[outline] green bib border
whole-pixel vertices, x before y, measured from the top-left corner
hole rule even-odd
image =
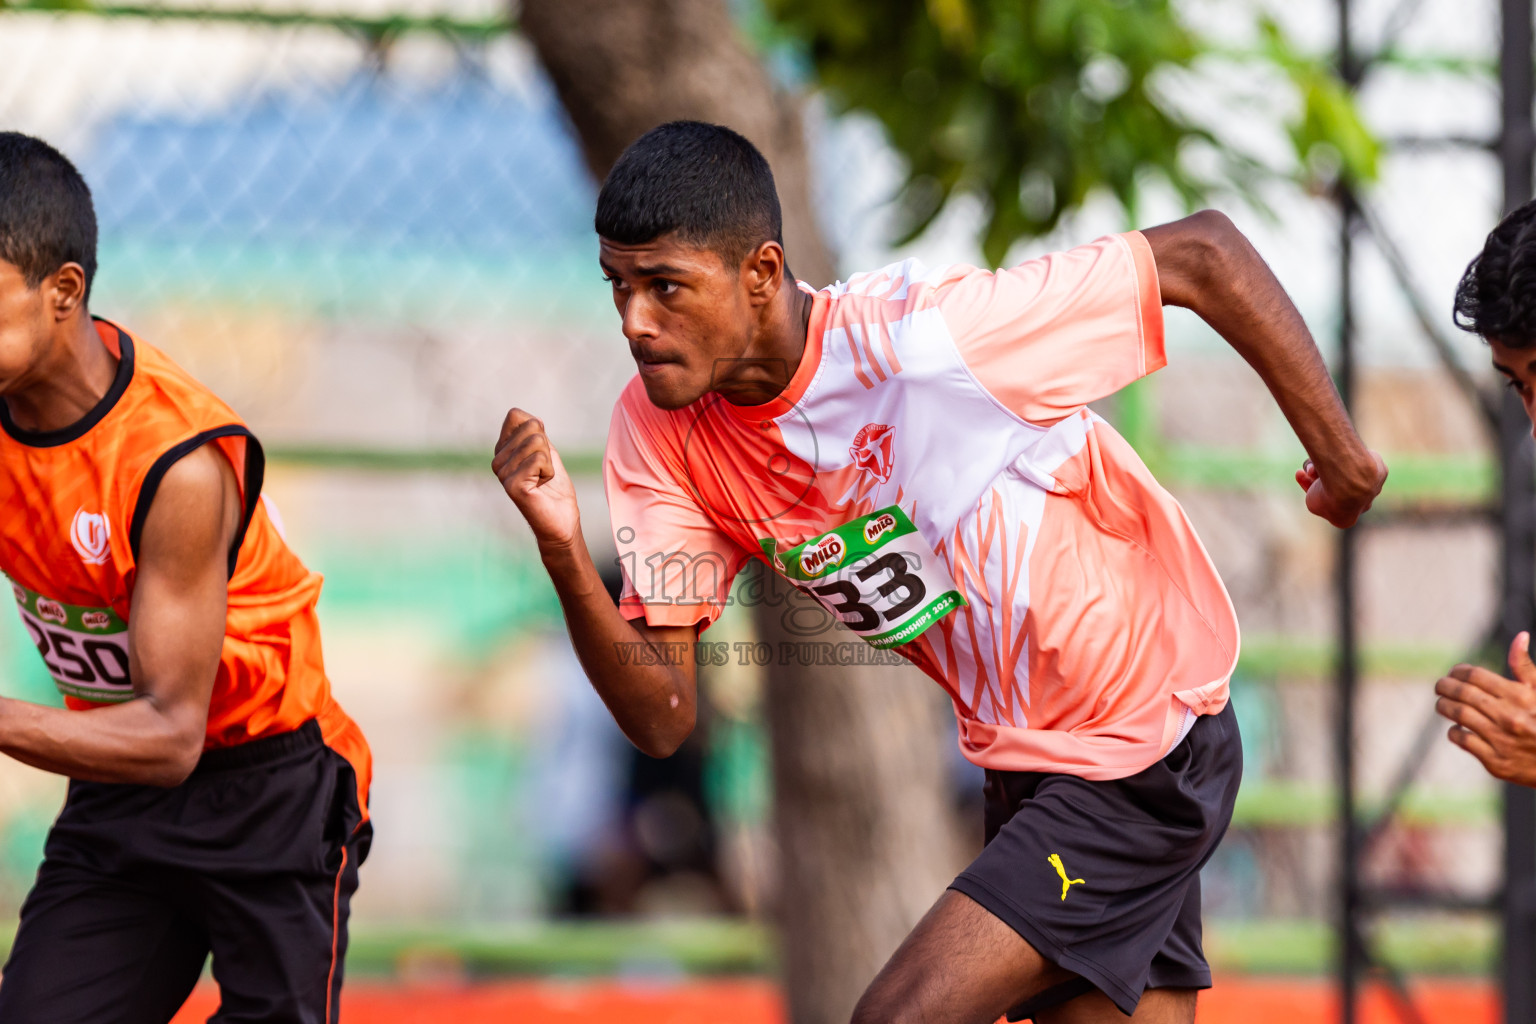
[[[813,582],[828,576],[828,570],[857,561],[871,554],[892,540],[917,531],[915,526],[897,504],[860,517],[781,552],[777,550],[778,541],[770,538],[759,541],[762,549],[787,578],[803,582]],[[845,554],[835,565],[815,574],[807,574],[800,568],[801,556],[806,548],[818,545],[835,534],[845,545]],[[897,525],[885,531],[872,543],[864,538],[864,525],[884,515],[892,515]]]
[[[18,605],[30,614],[43,622],[70,632],[86,636],[105,636],[127,631],[128,625],[110,608],[97,608],[72,605],[44,597],[6,577],[18,596]],[[45,616],[38,611],[38,601],[48,601],[62,608],[65,614],[65,621],[61,623],[50,617]],[[86,614],[98,615],[104,612],[108,617],[108,623],[103,627],[87,626],[83,619]]]
[[[929,628],[956,608],[967,604],[965,598],[957,590],[950,590],[932,599],[923,610],[906,623],[885,633],[863,637],[869,644],[879,649],[887,649],[899,646],[916,639]]]
[[[62,681],[50,676],[53,680],[58,690],[62,695],[96,703],[107,704],[124,703],[137,697],[131,688],[121,691],[115,690],[107,691],[89,688]]]

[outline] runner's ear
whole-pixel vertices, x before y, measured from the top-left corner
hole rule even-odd
[[[66,262],[53,273],[48,281],[52,294],[51,298],[55,314],[60,319],[67,318],[85,303],[87,284],[85,272],[79,264],[74,262]]]
[[[762,243],[747,254],[742,264],[741,273],[749,295],[755,303],[766,303],[774,297],[782,283],[785,270],[785,258],[783,248],[778,242],[770,240]]]

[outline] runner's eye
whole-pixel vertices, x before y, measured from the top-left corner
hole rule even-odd
[[[655,283],[655,287],[656,291],[663,295],[669,295],[673,294],[679,289],[680,285],[676,282],[659,278]]]

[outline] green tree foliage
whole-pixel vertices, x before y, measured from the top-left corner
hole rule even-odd
[[[1260,24],[1263,46],[1260,57],[1287,74],[1300,99],[1300,113],[1286,127],[1299,162],[1299,175],[1304,184],[1318,191],[1340,177],[1355,185],[1376,180],[1382,146],[1361,120],[1351,95],[1331,63],[1299,53],[1272,19],[1263,19]]]
[[[1214,52],[1179,16],[1170,0],[762,0],[769,14],[804,53],[835,105],[871,112],[882,122],[894,147],[907,159],[910,173],[900,195],[905,242],[924,230],[955,194],[975,194],[986,200],[989,214],[981,242],[988,259],[1000,263],[1015,240],[1047,232],[1097,190],[1108,190],[1134,219],[1141,192],[1150,181],[1165,184],[1193,208],[1223,189],[1253,197],[1257,183],[1280,172],[1257,162],[1178,110],[1158,85]],[[1288,127],[1302,170],[1373,177],[1376,145],[1360,123],[1348,93],[1324,63],[1300,57],[1272,25],[1264,26],[1262,60],[1285,73],[1300,95],[1299,116]],[[1200,148],[1205,159],[1189,159]]]

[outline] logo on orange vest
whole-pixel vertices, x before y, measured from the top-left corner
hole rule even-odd
[[[36,604],[36,611],[39,618],[62,625],[67,621],[67,614],[63,606],[58,602],[45,598],[39,597]]]
[[[894,454],[894,429],[888,425],[869,423],[858,431],[849,450],[853,463],[860,469],[873,475],[881,484],[889,479],[892,469]]]
[[[83,625],[88,629],[97,630],[107,629],[111,624],[111,617],[106,611],[90,611],[82,613],[81,620]]]
[[[835,533],[827,535],[818,542],[805,548],[801,555],[800,562],[801,571],[807,576],[817,576],[842,562],[847,550],[844,540]]]
[[[71,525],[71,542],[83,561],[89,564],[104,564],[109,554],[110,523],[104,514],[88,513],[82,508],[76,512]]]

